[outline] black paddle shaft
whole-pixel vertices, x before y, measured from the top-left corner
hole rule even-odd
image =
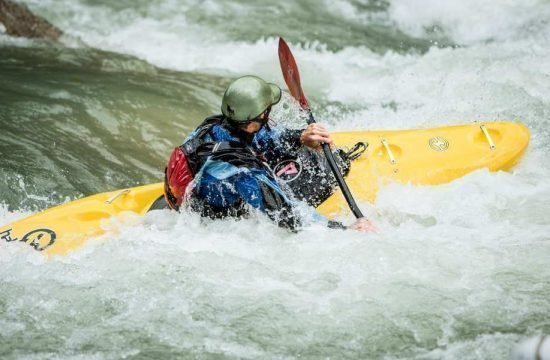
[[[345,199],[356,218],[362,218],[364,217],[362,213],[356,203],[345,181],[335,160],[332,152],[329,145],[325,143],[322,143],[322,148],[330,168],[334,175],[338,184],[341,189]],[[308,124],[316,123],[310,108],[307,109],[308,115]]]

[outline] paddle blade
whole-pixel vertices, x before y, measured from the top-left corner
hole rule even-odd
[[[278,52],[281,67],[284,79],[291,94],[300,104],[303,109],[309,109],[309,105],[301,87],[300,76],[296,62],[285,40],[281,37],[279,41]]]

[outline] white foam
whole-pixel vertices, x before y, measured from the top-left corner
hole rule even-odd
[[[25,291],[16,301],[10,302],[10,312],[16,315],[27,314],[40,323],[70,319],[72,309],[78,309],[80,317],[95,316],[109,322],[108,326],[121,329],[118,349],[130,351],[125,339],[146,324],[148,333],[182,352],[205,346],[228,357],[273,357],[288,348],[304,350],[330,340],[331,351],[345,349],[355,355],[393,338],[393,334],[410,334],[398,340],[400,344],[433,343],[437,346],[418,346],[436,359],[445,356],[460,358],[477,348],[484,354],[508,354],[517,336],[482,335],[472,340],[462,340],[457,334],[464,325],[472,332],[488,329],[512,329],[517,322],[532,321],[526,308],[545,307],[549,303],[540,287],[548,276],[546,240],[549,226],[543,223],[538,231],[532,225],[527,239],[522,226],[513,219],[530,203],[517,203],[520,197],[535,197],[548,192],[543,184],[510,192],[524,181],[513,174],[497,174],[481,171],[450,184],[438,187],[414,187],[395,184],[382,189],[377,205],[382,214],[374,217],[381,231],[373,235],[315,227],[293,234],[279,228],[264,219],[201,221],[196,214],[161,211],[150,213],[131,226],[119,226],[117,234],[108,235],[100,242],[92,242],[81,251],[45,263],[22,252],[28,249],[9,250],[10,261],[0,255],[3,267],[0,280]],[[70,348],[80,349],[87,346],[90,337],[103,344],[113,334],[100,325],[92,325],[90,330],[71,328],[65,340]],[[3,331],[15,336],[23,331],[19,323],[8,320]],[[349,349],[349,339],[358,333],[365,335],[355,349]],[[233,330],[255,338],[251,341],[232,335]],[[48,297],[41,293],[44,283],[48,284]],[[45,298],[36,303],[36,293]]]
[[[0,204],[0,226],[4,227],[3,226],[10,223],[20,219],[26,216],[28,216],[33,213],[32,212],[24,210],[16,210],[10,211],[8,210],[8,206],[5,204]]]
[[[548,19],[550,12],[544,1],[538,0],[517,1],[509,0],[502,0],[497,2],[490,0],[439,1],[435,0],[395,0],[390,3],[389,15],[401,29],[415,36],[426,36],[427,32],[435,26],[441,28],[445,35],[449,36],[455,41],[462,44],[470,44],[492,40],[504,40],[512,38],[520,38],[534,31],[547,27],[544,19]]]

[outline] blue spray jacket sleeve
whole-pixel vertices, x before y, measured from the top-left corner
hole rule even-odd
[[[240,169],[226,162],[219,161],[215,161],[208,159],[194,179],[193,184],[196,193],[200,197],[212,205],[218,207],[227,207],[236,206],[241,198],[236,190],[232,178],[236,178],[238,174],[247,169]]]
[[[298,150],[301,146],[300,140],[300,136],[303,130],[285,129],[272,128],[268,129],[264,126],[255,136],[251,145],[270,162],[277,162],[285,158],[291,157],[295,156]]]
[[[226,162],[213,160],[209,159],[195,178],[196,190],[200,196],[216,207],[224,207],[233,206],[238,203],[241,199],[252,207],[264,212],[266,211],[261,192],[260,186],[258,182],[263,180],[262,176],[251,169],[245,168],[240,168]]]
[[[237,167],[227,162],[208,159],[194,180],[195,193],[214,207],[223,208],[237,206],[243,203],[266,214],[272,220],[280,226],[294,230],[301,226],[301,218],[294,210],[295,204],[282,190],[264,169],[253,169],[242,167]]]

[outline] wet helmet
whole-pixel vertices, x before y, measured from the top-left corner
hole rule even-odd
[[[255,76],[250,75],[239,78],[230,84],[224,94],[222,102],[222,113],[231,120],[238,122],[248,122],[258,117],[267,109],[271,106],[277,104],[281,98],[281,89],[275,84],[265,82],[264,80]]]

